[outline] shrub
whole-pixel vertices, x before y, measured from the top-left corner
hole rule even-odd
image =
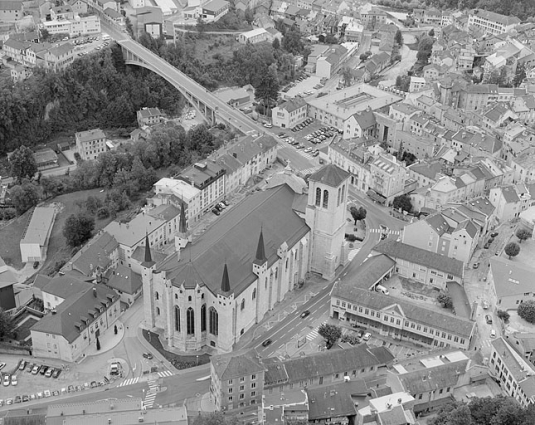
[[[353,234],[346,234],[345,238],[346,238],[347,241],[352,242],[356,241],[357,239],[357,237]]]
[[[109,217],[110,213],[109,209],[106,207],[100,207],[97,211],[97,218],[100,219],[105,219]]]
[[[498,310],[497,312],[497,316],[506,323],[508,323],[510,316],[510,314],[506,311],[502,310]]]
[[[523,319],[532,324],[535,324],[535,301],[531,300],[527,300],[529,301],[522,302],[518,307],[517,311],[519,316]]]

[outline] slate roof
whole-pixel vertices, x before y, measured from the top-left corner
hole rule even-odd
[[[441,237],[444,233],[449,233],[450,227],[448,223],[442,214],[438,213],[433,215],[428,216],[425,220],[432,229]]]
[[[377,311],[389,310],[396,306],[401,310],[405,318],[426,325],[466,338],[470,337],[475,324],[474,322],[436,309],[431,309],[415,303],[381,294],[374,291],[362,289],[347,283],[336,284],[331,295],[348,301],[356,303],[362,306],[371,308]]]
[[[459,277],[463,277],[463,262],[438,254],[415,247],[399,242],[391,240],[383,240],[372,249],[375,251],[387,255],[394,259],[401,259],[413,263],[421,265]]]
[[[84,142],[91,141],[99,139],[105,139],[106,137],[104,133],[101,129],[95,129],[91,130],[78,132],[75,135],[76,139],[83,143]]]
[[[514,203],[519,202],[520,198],[519,198],[514,186],[508,186],[504,187],[500,187],[501,191],[504,198],[507,203]]]
[[[435,180],[437,179],[437,175],[441,173],[442,169],[442,166],[439,161],[435,161],[430,163],[428,162],[422,162],[411,164],[408,168],[414,172],[419,174],[430,179]]]
[[[200,279],[214,294],[219,294],[224,263],[228,264],[228,272],[232,291],[237,296],[258,278],[251,269],[258,241],[257,236],[262,226],[265,245],[265,251],[269,267],[278,261],[277,250],[284,242],[291,248],[311,230],[305,221],[294,212],[293,207],[296,194],[288,185],[282,185],[247,197],[222,216],[192,244],[188,244],[181,254],[185,258],[190,258]],[[180,286],[186,279],[185,270],[187,262],[179,262],[176,255],[172,255],[156,266],[157,271],[166,271],[168,279],[176,286]]]
[[[475,9],[469,14],[474,15],[486,20],[502,24],[506,26],[517,24],[521,23],[521,21],[518,17],[514,16],[508,16],[488,11],[481,9]]]
[[[37,288],[42,290],[52,279],[51,277],[44,275],[40,274],[36,274],[33,283],[33,288]]]
[[[376,124],[376,118],[374,113],[370,110],[366,110],[364,111],[358,112],[353,115],[353,116],[361,128],[362,129],[364,130]]]
[[[95,237],[78,252],[71,260],[73,268],[79,271],[87,277],[91,276],[96,268],[106,269],[111,262],[112,261],[110,257],[113,251],[117,249],[119,245],[115,238],[105,231]]]
[[[286,101],[282,104],[278,106],[279,109],[283,109],[287,111],[288,112],[292,112],[302,107],[307,105],[306,100],[300,97],[295,97],[297,98],[290,99]]]
[[[356,415],[356,408],[352,396],[362,395],[366,396],[368,390],[366,383],[362,380],[358,379],[329,385],[318,388],[306,389],[309,402],[308,420],[313,421],[318,421],[324,419],[335,418]]]
[[[387,273],[395,266],[396,262],[384,254],[380,254],[368,258],[356,269],[352,280],[354,284],[363,289],[370,289]]]
[[[119,264],[116,269],[110,271],[106,285],[113,289],[123,292],[127,294],[132,295],[138,291],[142,286],[142,280],[140,275],[132,271],[133,270],[129,267]]]
[[[144,108],[139,111],[138,112],[142,118],[147,118],[155,116],[161,116],[162,114],[158,108]]]
[[[326,185],[333,187],[337,187],[349,177],[349,173],[343,170],[337,166],[332,164],[328,164],[310,176],[308,180],[319,182]]]
[[[75,326],[81,324],[83,319],[87,319],[86,327],[96,319],[91,314],[93,311],[97,318],[106,313],[96,313],[96,308],[106,308],[118,299],[118,294],[111,289],[103,285],[85,284],[84,288],[69,296],[57,307],[55,314],[49,313],[38,322],[32,326],[31,331],[53,334],[63,336],[70,344],[80,336],[80,330]],[[48,288],[50,284],[44,289],[48,292]]]
[[[212,356],[211,361],[215,371],[221,381],[228,380],[258,373],[266,370],[266,368],[262,362],[262,359],[254,349],[247,350],[242,350],[220,355]]]
[[[460,376],[465,372],[469,360],[462,360],[464,361],[445,364],[431,368],[426,368],[408,372],[397,376],[408,393],[416,395],[450,387],[454,388],[457,384]]]
[[[153,217],[147,214],[138,214],[135,218],[128,223],[121,223],[117,221],[113,221],[105,227],[104,231],[114,236],[118,243],[130,247],[132,247],[144,239],[147,232],[149,235],[156,229],[165,224],[165,220]]]
[[[498,298],[513,296],[526,293],[533,293],[535,290],[533,283],[533,276],[535,276],[535,268],[529,266],[525,264],[514,262],[503,257],[493,256],[490,260],[490,268],[493,278],[495,290]]]

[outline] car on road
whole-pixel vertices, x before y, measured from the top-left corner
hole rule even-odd
[[[496,331],[493,329],[491,329],[490,336],[491,338],[495,338],[496,336]]]
[[[483,309],[488,309],[489,307],[489,305],[487,301],[483,301],[482,304]]]
[[[28,402],[29,400],[29,396],[27,395],[23,395],[22,398],[22,402]]]
[[[365,341],[368,341],[371,337],[371,333],[367,332],[363,335],[362,339]]]
[[[494,237],[498,236],[499,232],[494,232],[490,235],[492,238],[496,238]]]
[[[143,357],[150,360],[151,359],[153,359],[153,357],[152,353],[143,353]]]
[[[306,310],[302,312],[300,316],[301,318],[305,318],[310,315],[310,311],[308,310]]]
[[[45,374],[45,377],[50,378],[55,370],[54,368],[48,368],[48,369]]]
[[[55,369],[52,375],[53,378],[57,379],[59,376],[61,372],[61,369]]]
[[[45,375],[47,371],[49,368],[48,366],[44,365],[43,365],[39,371],[39,372],[41,375]]]
[[[269,123],[265,122],[264,124],[263,122],[263,126],[266,128],[271,128],[273,127],[271,123]]]
[[[33,264],[33,269],[37,269],[38,268],[40,263],[37,261],[36,260]]]
[[[13,386],[17,386],[18,382],[17,376],[16,375],[12,375],[11,380],[11,385]]]
[[[264,347],[268,347],[272,342],[272,340],[270,339],[268,339],[266,340],[262,343],[263,348]]]
[[[10,385],[11,381],[11,376],[9,374],[5,374],[3,378],[3,386],[5,386],[6,387]]]
[[[212,214],[213,213],[217,216],[221,215],[220,214],[220,212],[217,208],[213,208],[212,210]]]
[[[31,373],[34,375],[37,375],[39,373],[41,366],[40,366],[36,364],[33,368]]]
[[[491,316],[487,314],[486,316],[485,314],[485,319],[487,324],[491,324],[493,323],[492,318]]]
[[[21,359],[18,366],[18,370],[24,370],[27,364],[27,362],[26,361],[22,359],[22,361]]]

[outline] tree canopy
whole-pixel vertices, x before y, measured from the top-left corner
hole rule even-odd
[[[531,300],[528,300],[521,303],[518,307],[517,312],[520,317],[530,323],[534,324],[535,322],[535,301]]]
[[[63,234],[70,246],[75,247],[82,244],[90,238],[94,229],[95,223],[94,219],[83,213],[79,213],[77,214],[71,214],[66,221],[63,228]]]
[[[19,181],[20,181],[24,178],[32,179],[38,171],[37,165],[33,155],[32,151],[24,145],[22,145],[17,149],[13,152],[9,158],[9,162],[11,169],[11,175]]]
[[[350,207],[350,212],[354,221],[355,226],[356,222],[365,219],[367,215],[367,210],[363,207],[362,206],[358,208],[354,206]]]
[[[522,243],[522,241],[529,239],[532,237],[532,233],[526,229],[518,229],[516,233],[516,237],[518,238],[520,243]]]
[[[318,334],[324,338],[326,342],[327,349],[329,349],[341,338],[342,334],[341,328],[337,326],[325,323],[320,326],[318,330]]]
[[[520,253],[520,247],[517,243],[513,242],[511,242],[506,245],[504,250],[507,256],[508,254],[509,258],[510,259],[516,256]]]
[[[276,72],[273,67],[270,66],[266,71],[255,91],[255,97],[263,102],[266,107],[270,107],[271,103],[277,100],[279,91],[279,84]]]
[[[400,195],[396,197],[395,197],[392,205],[394,209],[400,209],[407,212],[411,212],[413,207],[409,196],[407,195]]]

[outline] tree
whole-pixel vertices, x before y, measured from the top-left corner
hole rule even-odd
[[[280,41],[278,37],[275,37],[272,43],[272,47],[276,50],[279,50],[281,46]]]
[[[12,316],[2,309],[0,307],[0,338],[6,337],[10,337],[13,333],[14,329],[14,325],[13,321]]]
[[[430,37],[434,37],[435,36],[435,32],[433,28],[428,32],[428,34]]]
[[[347,87],[351,86],[353,76],[351,68],[347,66],[345,66],[341,68],[340,73],[342,77],[343,83],[344,81],[344,86]]]
[[[535,301],[531,300],[521,302],[517,309],[517,312],[520,317],[530,323],[535,324]]]
[[[518,238],[520,243],[522,243],[522,241],[529,239],[532,237],[532,233],[525,229],[518,229],[516,233],[516,237]]]
[[[409,213],[411,212],[413,207],[409,196],[405,194],[404,195],[400,195],[394,198],[393,203],[392,205],[394,209],[398,210],[400,209]]]
[[[202,37],[206,30],[206,24],[202,17],[200,15],[197,19],[196,28],[199,35],[200,36]]]
[[[505,322],[503,323],[508,323],[508,322],[510,318],[510,314],[506,311],[502,310],[498,310],[497,313],[498,318],[502,319]]]
[[[39,194],[38,187],[34,183],[24,180],[22,184],[15,186],[10,190],[9,194],[14,207],[19,215],[22,214],[31,208],[37,205],[40,199]]]
[[[12,176],[20,182],[24,178],[32,179],[38,171],[36,162],[33,156],[33,152],[28,148],[23,145],[14,151],[9,158],[9,163],[11,168],[11,172]]]
[[[398,75],[396,78],[395,84],[396,88],[397,88],[402,91],[407,92],[409,91],[410,83],[410,77],[407,75]]]
[[[395,35],[394,41],[400,46],[404,45],[403,44],[403,36],[400,30],[398,29]]]
[[[359,57],[360,60],[362,61],[366,61],[368,59],[368,55],[366,53],[362,53]]]
[[[350,207],[350,212],[354,221],[355,226],[357,222],[358,221],[366,219],[367,211],[363,206],[358,208],[354,206]]]
[[[328,34],[325,36],[325,40],[324,40],[326,44],[338,44],[339,39],[338,41],[337,37],[332,34]]]
[[[427,64],[430,56],[431,56],[433,43],[434,43],[434,39],[430,37],[426,36],[421,39],[418,45],[417,58],[417,59],[420,63]]]
[[[75,214],[71,214],[67,219],[63,228],[63,233],[69,245],[73,247],[79,246],[90,238],[95,226],[95,222],[93,218],[89,217],[83,213]]]
[[[437,296],[436,298],[437,302],[443,306],[445,308],[452,308],[453,306],[453,301],[450,295],[446,293],[442,292],[440,292]]]
[[[96,350],[99,351],[100,351],[101,347],[100,341],[98,337],[96,339]]]
[[[262,78],[258,86],[255,91],[255,98],[261,100],[265,107],[268,108],[270,107],[271,103],[277,100],[279,91],[279,83],[276,71],[269,67]]]
[[[318,330],[318,334],[324,338],[326,342],[327,349],[330,349],[342,335],[341,328],[337,326],[328,324],[322,324]]]
[[[506,245],[504,250],[505,252],[509,257],[509,259],[516,256],[520,253],[520,247],[517,243],[513,242],[511,242]]]
[[[297,28],[293,27],[284,34],[282,41],[282,45],[285,50],[290,53],[294,54],[301,54],[303,51],[303,44],[301,36],[301,32]]]
[[[512,83],[514,87],[518,87],[524,81],[526,77],[526,71],[525,64],[523,63],[519,63],[516,68],[515,75],[513,79]]]
[[[96,214],[97,210],[101,207],[102,207],[102,200],[99,198],[94,196],[90,196],[86,199],[85,203],[85,207],[90,214],[92,215]]]
[[[215,412],[204,415],[197,415],[193,421],[193,425],[237,425],[239,422],[236,416],[233,417],[225,415],[221,412]]]
[[[40,29],[41,39],[39,40],[43,42],[46,41],[50,36],[50,34],[48,30],[43,28],[44,29]]]
[[[126,17],[125,19],[125,23],[126,29],[130,37],[134,38],[133,24],[129,18],[130,17]]]

